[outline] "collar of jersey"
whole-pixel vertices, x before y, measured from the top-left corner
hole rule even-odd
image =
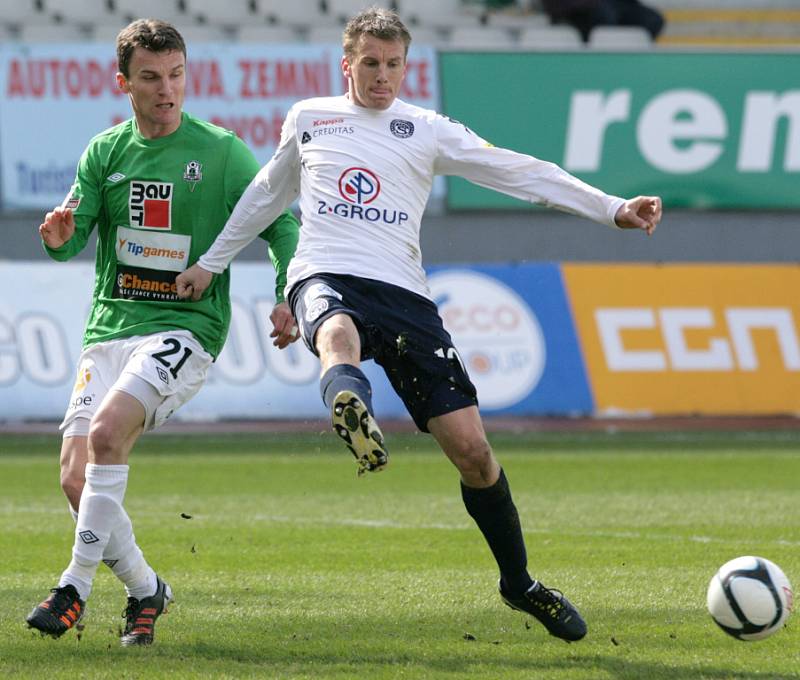
[[[131,127],[133,136],[136,141],[144,146],[153,147],[159,147],[169,145],[176,137],[180,135],[187,122],[188,115],[186,112],[182,112],[181,124],[174,132],[162,137],[152,138],[145,138],[140,132],[134,116],[131,120]]]

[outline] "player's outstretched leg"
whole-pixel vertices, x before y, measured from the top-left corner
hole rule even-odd
[[[501,598],[509,607],[532,615],[545,626],[550,634],[570,642],[579,640],[586,635],[586,624],[574,607],[559,591],[546,588],[543,584],[531,578],[527,570],[527,554],[519,518],[504,471],[500,469],[498,479],[492,486],[479,488],[466,486],[462,480],[461,487],[462,495],[467,511],[476,522],[494,555],[501,573],[500,588]]]
[[[149,645],[153,643],[155,625],[156,621],[161,614],[167,613],[168,604],[172,599],[172,592],[170,586],[157,577],[157,584],[155,594],[140,600],[129,596],[127,605],[123,615],[127,622],[120,642],[124,646]]]
[[[388,452],[385,446],[382,432],[365,404],[358,395],[349,390],[342,390],[336,394],[331,407],[332,426],[337,435],[342,439],[357,461],[359,477],[366,471],[373,472],[382,470],[388,464]]]
[[[551,635],[563,639],[568,642],[580,640],[586,635],[587,627],[585,622],[577,610],[560,591],[546,588],[541,582],[535,580],[528,590],[518,597],[513,597],[504,592],[502,579],[500,585],[500,595],[504,603],[513,609],[530,614],[543,624]]]
[[[74,586],[69,584],[62,587],[52,588],[50,596],[34,608],[26,619],[29,627],[37,629],[43,634],[58,638],[78,623],[84,615],[85,609],[85,603],[80,597]]]

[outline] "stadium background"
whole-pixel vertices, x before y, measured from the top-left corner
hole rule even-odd
[[[487,14],[480,3],[431,3],[431,17],[408,1],[415,44],[406,98],[464,121],[489,141],[554,161],[593,184],[620,195],[662,194],[666,217],[654,237],[618,232],[566,215],[528,207],[457,181],[438,184],[423,225],[422,245],[432,289],[481,394],[486,416],[792,415],[800,411],[797,282],[797,174],[800,169],[800,92],[796,87],[800,18],[789,2],[651,2],[667,12],[667,32],[653,45],[635,31],[616,32],[585,47],[561,27],[549,27],[529,4]],[[0,272],[0,421],[59,419],[68,398],[92,279],[93,247],[68,266],[49,262],[34,232],[44,211],[64,197],[78,156],[90,136],[129,114],[126,99],[114,96],[102,67],[113,60],[112,34],[126,17],[126,2],[3,2],[4,40],[0,50],[0,225],[3,235]],[[159,3],[158,15],[173,19],[186,35],[193,72],[185,109],[239,129],[261,160],[268,159],[282,113],[299,96],[337,93],[337,23],[348,2],[314,3],[303,24],[280,14],[288,3],[226,3],[224,15],[214,16],[214,3]],[[234,264],[234,332],[208,386],[179,416],[188,420],[321,417],[314,359],[300,346],[280,355],[267,346],[263,327],[272,277],[256,244]],[[378,415],[402,418],[401,405],[379,384]]]

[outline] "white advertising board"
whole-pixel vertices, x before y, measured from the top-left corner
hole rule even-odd
[[[94,279],[94,265],[90,263],[45,263],[0,261],[0,289],[5,291],[0,300],[0,421],[49,420],[62,418],[73,387],[85,320],[88,312]],[[325,418],[326,412],[319,394],[319,361],[299,340],[283,351],[271,345],[269,315],[273,306],[274,273],[270,265],[255,263],[234,263],[232,270],[232,323],[225,348],[212,367],[207,383],[196,397],[176,412],[174,420]],[[385,417],[404,417],[404,409],[379,369],[370,362],[365,368],[381,397],[375,403]]]

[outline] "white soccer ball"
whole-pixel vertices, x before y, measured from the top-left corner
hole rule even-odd
[[[793,594],[790,583],[781,569],[768,559],[752,556],[742,556],[725,563],[711,579],[707,593],[707,605],[709,613],[722,630],[739,640],[750,641],[766,638],[781,628],[792,610]]]

